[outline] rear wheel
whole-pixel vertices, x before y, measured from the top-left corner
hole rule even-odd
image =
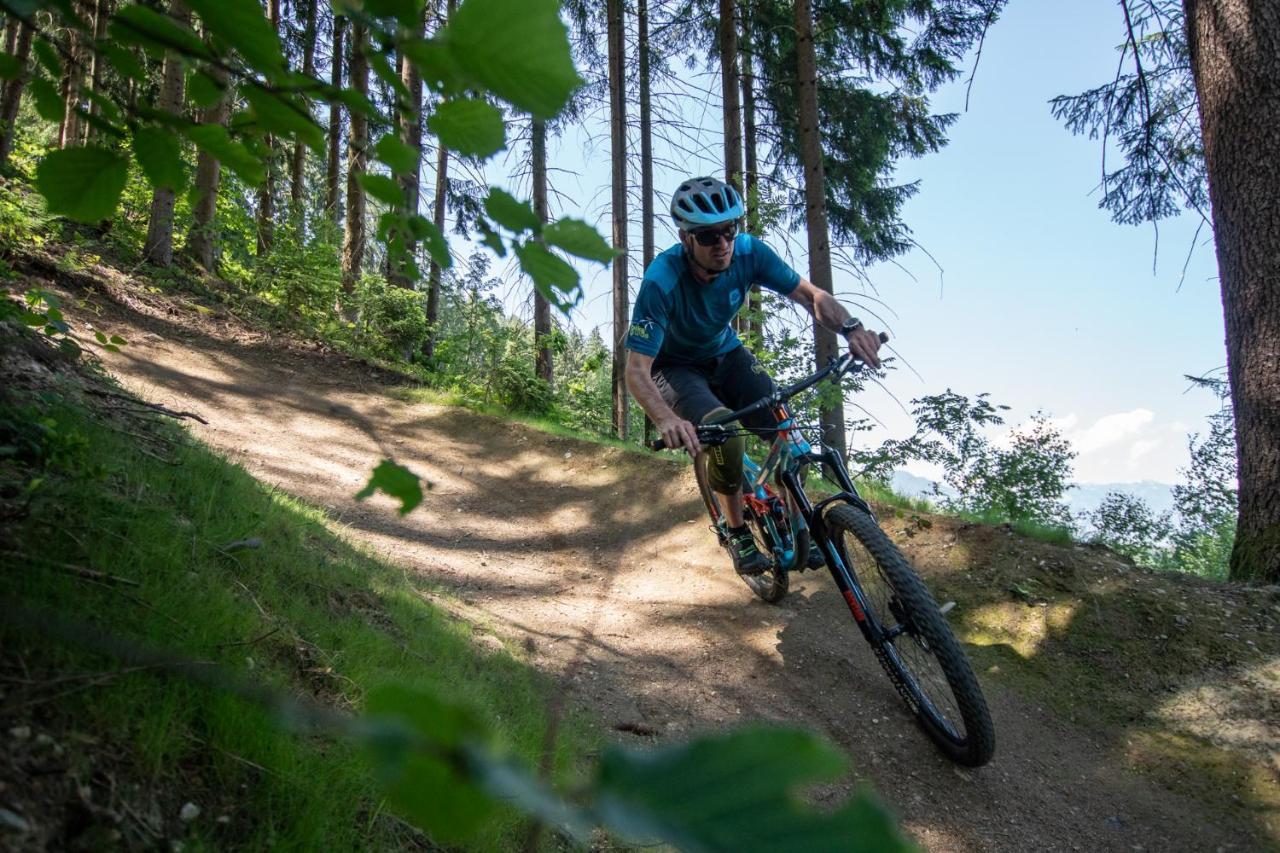
[[[770,567],[758,575],[742,575],[742,579],[757,596],[770,603],[779,602],[789,590],[788,567],[778,558],[778,554],[785,551],[781,543],[777,525],[770,519],[761,518],[749,508],[745,508],[744,518],[761,553],[770,558]],[[707,472],[708,454],[704,452],[695,455],[694,465],[696,478],[702,498],[720,541],[724,544],[726,527],[723,514],[717,495],[711,487]]]
[[[873,646],[877,658],[927,734],[949,758],[962,765],[975,767],[988,763],[994,751],[994,731],[989,712],[972,667],[929,591],[908,561],[867,513],[849,504],[837,504],[824,516],[834,545],[865,593],[869,618],[881,628],[884,638]]]

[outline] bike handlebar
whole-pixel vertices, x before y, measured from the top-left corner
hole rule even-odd
[[[755,413],[766,408],[771,408],[795,396],[822,381],[832,374],[839,376],[853,369],[860,369],[863,364],[850,353],[846,352],[840,356],[832,359],[826,365],[807,377],[743,408],[718,417],[696,426],[701,441],[704,428],[717,427]],[[657,451],[666,449],[665,441],[660,438],[648,444],[651,450]],[[881,343],[887,343],[890,337],[882,331],[879,336]]]

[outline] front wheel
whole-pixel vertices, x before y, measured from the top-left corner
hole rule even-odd
[[[947,756],[961,765],[976,767],[988,763],[994,751],[994,731],[988,708],[970,663],[933,598],[911,564],[867,513],[848,504],[837,504],[824,516],[833,544],[865,594],[867,617],[879,629],[880,639],[872,643],[876,656],[923,729]]]

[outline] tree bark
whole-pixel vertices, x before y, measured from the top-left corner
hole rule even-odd
[[[265,178],[257,194],[257,257],[261,258],[270,252],[274,244],[274,208],[277,172],[277,145],[273,135],[267,134],[264,139],[268,152],[266,160]],[[280,27],[279,0],[267,0],[267,15],[272,27],[278,34]]]
[[[399,57],[399,72],[402,83],[409,92],[409,109],[399,116],[400,140],[415,152],[413,172],[397,175],[405,200],[405,212],[410,215],[418,213],[420,194],[420,179],[422,152],[422,78],[416,66],[402,51]],[[415,258],[418,242],[407,232],[404,236],[405,260],[398,262],[389,256],[392,269],[388,280],[394,285],[412,289],[414,283],[409,261]],[[426,10],[425,4],[413,37],[420,38],[425,34]]]
[[[531,123],[531,163],[534,212],[543,224],[549,222],[548,178],[547,173],[546,126],[544,121],[534,118]],[[552,352],[550,346],[550,336],[552,332],[550,303],[535,286],[534,293],[534,319],[535,365],[536,375],[551,387],[553,380]]]
[[[625,440],[629,432],[629,398],[625,384],[625,339],[629,324],[629,297],[627,275],[627,207],[625,57],[625,36],[622,0],[607,0],[607,26],[611,127],[612,191],[612,229],[613,245],[621,253],[613,262],[613,277],[612,424],[616,437]]]
[[[440,294],[442,270],[439,264],[432,258],[429,268],[427,309],[428,335],[423,347],[423,356],[428,359],[433,358],[439,314]],[[433,224],[443,234],[446,224],[447,200],[447,188],[449,155],[448,151],[443,145],[439,145],[437,150],[436,181],[433,214]]]
[[[735,20],[736,0],[719,0],[719,41],[722,88],[724,147],[726,181],[741,191],[743,166],[742,143],[742,120],[739,96],[738,49],[737,29]]]
[[[195,198],[192,211],[192,224],[186,240],[186,251],[202,269],[211,274],[216,271],[215,257],[218,243],[216,211],[220,179],[220,161],[202,148],[198,153],[195,181]],[[222,96],[217,103],[203,110],[200,117],[201,123],[223,125],[228,121],[230,110],[230,93],[224,88]],[[211,66],[208,71],[213,78],[225,87],[228,79],[225,70]]]
[[[348,163],[346,210],[343,249],[342,290],[348,296],[353,295],[361,274],[365,244],[365,195],[358,179],[367,169],[368,120],[359,110],[351,110],[347,157]],[[350,67],[350,84],[352,89],[363,96],[368,94],[367,38],[364,26],[354,20],[351,25]]]
[[[747,207],[746,226],[748,232],[756,236],[763,236],[759,212],[759,194],[757,156],[758,138],[755,115],[754,57],[752,43],[751,0],[744,0],[742,7],[742,27],[740,75],[742,94],[744,134],[744,201]],[[753,283],[749,296],[747,320],[742,329],[754,346],[762,344],[764,335],[760,286]]]
[[[111,0],[95,0],[93,24],[95,42],[105,39],[111,12]],[[102,94],[103,86],[103,72],[105,65],[104,57],[97,50],[91,50],[89,58],[89,89],[96,94]],[[86,121],[81,136],[81,144],[90,144],[97,138],[97,131],[93,124]],[[96,117],[101,113],[99,104],[95,101],[89,104],[90,114]]]
[[[328,145],[326,168],[326,209],[335,227],[342,227],[340,164],[342,111],[340,102],[335,100],[330,103],[327,141]],[[343,38],[346,25],[346,18],[335,14],[333,22],[332,55],[330,81],[336,89],[342,86],[342,72],[344,51]]]
[[[828,221],[825,200],[825,176],[819,118],[816,61],[813,39],[813,21],[809,0],[796,0],[794,14],[797,42],[797,96],[803,166],[809,257],[809,279],[816,286],[828,293],[833,293]],[[844,456],[846,452],[842,398],[832,405],[821,407],[820,416],[823,444]],[[813,323],[816,364],[821,367],[838,354],[837,334],[821,326],[815,319]]]
[[[290,198],[291,202],[291,213],[302,225],[305,215],[305,207],[304,203],[305,181],[306,147],[300,139],[295,141],[292,154]],[[313,77],[315,73],[315,56],[317,21],[317,0],[302,0],[304,20],[302,73],[308,77]]]
[[[1280,160],[1276,155],[1280,121],[1280,8],[1274,0],[1184,0],[1191,64],[1198,97],[1224,311],[1229,376],[1236,427],[1239,490],[1238,519],[1230,570],[1232,580],[1280,582],[1280,286]]]
[[[642,212],[642,257],[643,267],[645,271],[655,258],[655,237],[651,99],[651,83],[648,0],[639,0],[637,9],[638,27],[638,88],[641,155],[640,159]],[[649,444],[654,438],[654,424],[646,412],[644,419],[644,441]]]
[[[59,148],[75,147],[80,141],[82,120],[79,110],[82,105],[82,91],[84,82],[85,54],[88,53],[87,36],[80,30],[73,27],[68,29],[68,41],[67,48],[69,55],[62,84],[62,93],[64,100],[64,114],[59,131]]]
[[[164,267],[171,266],[173,258],[173,225],[175,201],[175,189],[162,187],[154,190],[143,254],[153,264]],[[163,62],[161,90],[157,104],[159,109],[179,118],[182,111],[184,91],[184,69],[182,60],[174,51],[168,51]],[[185,27],[190,19],[190,12],[182,0],[172,0],[169,7],[169,15],[176,24]]]
[[[23,66],[23,71],[18,77],[6,83],[0,96],[0,167],[5,166],[11,153],[16,127],[16,120],[25,87],[30,78],[30,69],[28,64],[34,29],[26,23],[16,22],[16,30],[14,47],[11,53]]]

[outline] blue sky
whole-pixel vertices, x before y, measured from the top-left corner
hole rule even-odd
[[[1048,99],[1100,84],[1114,76],[1124,24],[1114,0],[1013,0],[987,37],[967,111],[952,128],[949,145],[939,154],[900,164],[898,180],[921,180],[920,193],[905,206],[905,220],[934,261],[921,251],[866,270],[885,309],[864,298],[866,284],[838,271],[836,292],[864,320],[877,310],[894,337],[893,349],[915,369],[893,373],[884,390],[871,390],[858,401],[884,422],[884,427],[857,440],[873,443],[910,432],[911,424],[899,404],[949,388],[968,395],[989,391],[993,401],[1009,405],[1011,426],[1040,410],[1051,416],[1077,448],[1076,475],[1080,482],[1177,481],[1177,468],[1187,463],[1186,434],[1200,429],[1217,402],[1205,391],[1188,391],[1184,373],[1202,374],[1225,364],[1222,312],[1213,252],[1206,228],[1179,287],[1198,217],[1161,223],[1158,257],[1153,228],[1115,225],[1097,205],[1101,143],[1069,134],[1049,113]],[[565,198],[553,213],[592,219],[608,234],[608,128],[592,124],[566,135],[552,151],[553,165],[577,171],[556,181]],[[689,98],[684,113],[705,129],[679,159],[688,174],[722,171],[718,113]],[[598,325],[609,339],[609,275],[584,268],[587,300],[573,318],[583,329]],[[934,96],[935,110],[964,112],[965,77]],[[806,275],[802,240],[792,240],[791,262]],[[659,169],[661,195],[684,176]],[[659,228],[659,250],[673,241],[666,225]],[[517,167],[514,156],[501,168]]]

